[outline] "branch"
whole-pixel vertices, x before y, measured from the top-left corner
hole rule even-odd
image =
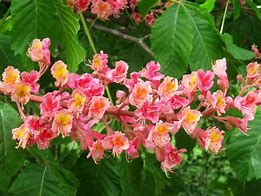
[[[96,29],[100,30],[101,31],[110,33],[123,39],[128,40],[134,42],[139,45],[147,52],[148,52],[153,58],[154,54],[148,46],[144,43],[144,39],[148,37],[146,36],[143,38],[139,38],[126,34],[123,33],[117,30],[108,28],[104,26],[97,24],[93,24],[92,26]],[[93,20],[91,19],[87,19],[88,22],[93,22]]]

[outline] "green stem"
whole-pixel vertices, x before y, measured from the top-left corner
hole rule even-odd
[[[1,28],[5,21],[8,16],[9,16],[10,12],[10,8],[9,7],[3,18],[2,17],[2,21],[0,23],[0,28]]]
[[[87,37],[90,45],[92,49],[93,53],[95,53],[96,55],[97,51],[96,49],[93,41],[89,30],[86,23],[84,18],[81,11],[80,13],[79,11],[80,18],[83,25],[84,30]]]
[[[222,34],[223,33],[224,25],[226,17],[228,7],[229,1],[230,0],[227,0],[224,13],[223,16],[220,30],[220,34]]]
[[[89,30],[87,26],[86,22],[83,16],[82,12],[79,12],[80,17],[85,33],[88,39],[90,45],[94,54],[98,53],[97,52]],[[112,97],[110,93],[109,87],[106,84],[106,87],[105,87],[107,95],[112,105],[113,105],[113,102]]]

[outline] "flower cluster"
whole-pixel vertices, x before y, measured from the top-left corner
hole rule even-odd
[[[138,2],[138,0],[67,0],[67,5],[81,12],[88,10],[98,18],[102,20],[108,20],[110,16],[118,17],[124,9],[130,8],[131,12],[131,18],[138,24],[142,23],[144,20],[150,27],[155,21],[155,17],[157,17],[161,15],[164,9],[168,8],[172,3],[170,1],[164,2],[159,1],[156,6],[155,8],[154,8],[143,18],[139,12],[137,8]]]
[[[55,62],[50,69],[55,80],[55,86],[59,89],[41,96],[37,95],[39,88],[37,82],[42,74],[47,70],[50,59],[50,53],[45,40],[34,40],[27,53],[33,61],[37,61],[40,66],[40,71],[24,72],[20,74],[18,70],[10,66],[5,69],[0,87],[1,93],[10,94],[13,101],[17,102],[18,109],[24,122],[19,128],[13,129],[13,138],[19,142],[18,146],[24,148],[30,145],[37,144],[40,149],[47,148],[52,140],[60,135],[64,138],[68,136],[81,143],[81,148],[89,152],[88,156],[96,162],[104,158],[106,153],[111,152],[115,156],[125,153],[128,158],[138,158],[139,150],[143,146],[148,152],[155,153],[156,159],[160,161],[162,170],[168,172],[181,163],[185,149],[177,149],[173,144],[173,136],[180,131],[184,131],[192,138],[196,140],[201,147],[212,153],[217,153],[221,150],[224,132],[218,128],[221,122],[229,129],[235,127],[247,134],[247,123],[253,119],[257,106],[261,104],[261,93],[260,88],[261,84],[260,63],[251,63],[246,66],[247,78],[245,79],[240,74],[237,78],[242,90],[237,96],[233,95],[229,96],[229,82],[226,70],[226,59],[217,60],[213,66],[212,70],[206,71],[201,69],[186,75],[179,81],[175,78],[163,75],[160,71],[160,64],[153,61],[149,62],[141,71],[130,73],[130,77],[127,77],[128,65],[125,61],[116,61],[113,69],[108,66],[108,56],[103,51],[94,55],[88,66],[92,69],[93,73],[76,74],[69,72],[65,63],[60,60]],[[105,87],[111,83],[117,83],[126,87],[126,91],[118,90],[116,94],[116,102],[114,106],[105,95]],[[33,115],[25,116],[21,104],[25,104],[30,100],[40,103],[40,116]],[[110,125],[110,119],[121,122],[122,127],[114,131]],[[242,113],[242,118],[231,116],[226,113],[231,109],[236,110]],[[201,127],[205,118],[212,118],[213,127]],[[97,132],[94,128],[97,123],[104,123],[104,130]]]

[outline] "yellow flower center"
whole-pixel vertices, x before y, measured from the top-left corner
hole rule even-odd
[[[215,105],[219,106],[219,107],[224,105],[225,103],[225,101],[222,95],[220,94],[222,93],[217,93],[217,104]]]
[[[84,105],[86,100],[85,97],[78,93],[74,95],[74,99],[73,106],[76,107],[80,107]]]
[[[258,69],[258,68],[257,64],[255,64],[247,69],[247,73],[250,75],[255,75],[257,73]]]
[[[191,79],[189,83],[189,86],[192,90],[194,88],[197,83],[197,76],[195,74],[191,76]]]
[[[214,131],[212,131],[211,134],[210,138],[211,136],[211,142],[212,144],[215,143],[220,140],[221,137],[222,136]]]
[[[187,111],[185,115],[185,120],[189,123],[193,123],[197,121],[197,115],[189,111]]]
[[[67,113],[58,113],[56,117],[56,122],[61,125],[65,125],[70,124],[70,123],[72,119],[72,118],[71,114]]]
[[[24,97],[28,95],[29,95],[30,91],[30,86],[29,85],[17,84],[16,89],[16,95],[19,97]]]
[[[54,78],[59,79],[66,77],[67,73],[66,65],[65,67],[64,65],[60,63],[61,64],[56,64],[55,71],[53,72]]]
[[[102,60],[99,55],[95,55],[92,62],[93,66],[97,67],[97,68],[101,66],[102,64]]]
[[[157,134],[159,135],[163,135],[167,133],[168,133],[169,129],[170,128],[166,125],[162,124],[158,124],[155,129]]]

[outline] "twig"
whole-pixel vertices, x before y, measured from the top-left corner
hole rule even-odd
[[[101,25],[97,24],[93,24],[93,26],[94,28],[104,32],[107,32],[119,37],[123,39],[131,41],[136,43],[152,56],[154,56],[154,54],[148,46],[144,43],[144,39],[148,37],[146,36],[143,38],[139,38],[126,34],[123,33],[115,29],[111,29]],[[94,20],[90,19],[87,19],[88,22],[92,22]]]

